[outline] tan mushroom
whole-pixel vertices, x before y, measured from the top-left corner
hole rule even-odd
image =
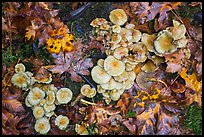
[[[148,56],[148,59],[152,60],[157,67],[160,63],[164,63],[165,62],[165,58],[163,57],[162,57],[155,55],[151,55],[153,56]]]
[[[115,101],[119,100],[121,95],[119,91],[117,90],[111,90],[109,94],[110,94],[110,98],[114,101]]]
[[[134,82],[135,81],[133,81],[129,79],[126,80],[124,86],[125,84],[125,89],[130,89],[132,86]]]
[[[99,93],[103,93],[107,91],[100,86],[102,85],[97,85],[97,92]]]
[[[116,59],[116,58],[112,56],[109,56],[105,59],[104,64],[104,68],[107,73],[112,76],[117,76],[121,74],[122,74],[122,73],[125,69],[125,63],[121,61]]]
[[[17,87],[27,91],[27,87],[28,88],[30,83],[30,79],[26,73],[24,72],[20,72],[16,73],[12,76],[11,81],[13,85],[17,86]]]
[[[128,79],[129,77],[129,73],[127,71],[123,71],[123,73],[118,76],[114,76],[114,79],[119,82],[122,82]]]
[[[101,87],[106,90],[120,89],[123,87],[123,84],[114,80],[115,79],[111,78],[110,81],[105,84],[101,84]]]
[[[21,72],[25,72],[25,66],[21,63],[17,64],[15,66],[15,72],[17,73]]]
[[[71,101],[73,95],[72,91],[68,88],[61,88],[61,89],[57,91],[56,95],[57,101],[61,104],[66,104]]]
[[[137,85],[141,88],[146,89],[150,88],[154,82],[153,82],[147,79],[152,77],[152,73],[147,73],[143,71],[140,72],[140,73],[136,75],[136,81]]]
[[[102,68],[104,67],[104,59],[100,59],[97,61],[97,65]]]
[[[91,74],[92,78],[96,83],[100,84],[104,84],[108,82],[111,78],[111,76],[102,68],[98,66],[96,66],[91,70]],[[105,62],[104,60],[104,64],[105,66]]]
[[[132,52],[133,52],[134,61],[139,62],[144,62],[147,58],[147,50],[144,44],[140,42],[136,43],[138,44],[134,44]]]
[[[121,29],[120,25],[113,25],[112,27],[112,31],[115,33],[120,33]]]
[[[177,48],[176,47],[173,43],[173,39],[171,35],[171,33],[166,30],[163,30],[163,31],[159,33],[157,38],[154,42],[154,46],[157,53],[160,53],[157,55],[160,55],[166,53],[171,53],[175,52]]]
[[[98,27],[103,24],[106,24],[107,23],[106,19],[102,18],[98,18],[94,19],[90,24],[92,27]]]
[[[125,25],[125,28],[131,30],[135,28],[135,25],[131,23],[129,23]]]
[[[30,90],[27,96],[28,97],[28,101],[31,105],[35,105],[39,104],[42,99],[44,99],[45,95],[45,92],[40,89],[41,88],[35,87],[34,88]]]
[[[33,114],[36,119],[42,118],[43,117],[45,113],[43,107],[37,106],[35,106],[33,110]]]
[[[130,31],[132,32],[132,40],[130,41],[135,42],[139,42],[140,38],[141,40],[142,33],[138,30],[134,29]]]
[[[119,47],[115,49],[113,55],[115,58],[120,60],[122,57],[128,56],[128,49],[124,47]]]
[[[153,52],[155,52],[154,48],[154,44],[153,41],[154,43],[154,39],[155,41],[157,37],[156,34],[152,34],[152,35],[145,33],[143,33],[141,38],[141,42],[146,46],[148,51]]]
[[[153,72],[157,70],[158,68],[154,63],[152,60],[148,59],[146,63],[145,63],[141,69],[142,70],[145,72]]]
[[[173,39],[176,40],[180,39],[185,36],[186,30],[186,26],[185,28],[184,24],[182,24],[179,22],[175,20],[173,20],[173,27],[170,27],[169,29],[172,34]]]
[[[68,117],[66,116],[60,115],[56,117],[55,121],[55,125],[58,126],[59,129],[61,130],[65,130],[67,127],[70,121]]]
[[[55,100],[55,92],[51,91],[47,91],[46,95],[47,93],[46,102],[49,106],[50,105],[53,104]]]
[[[95,88],[91,88],[90,85],[86,84],[82,86],[80,91],[82,95],[83,95],[89,98],[93,98],[96,94],[96,92]]]
[[[129,80],[134,81],[136,77],[136,75],[134,71],[130,71],[128,72],[128,76],[129,78],[127,79],[131,79]]]
[[[120,26],[125,24],[127,21],[127,16],[125,12],[121,9],[114,9],[116,10],[112,10],[110,13],[109,18],[111,22],[117,25],[121,25]]]
[[[175,43],[173,44],[177,46],[177,48],[182,48],[187,46],[185,45],[189,42],[188,41],[184,35],[181,39],[177,40],[176,40],[172,43]]]
[[[44,109],[46,113],[49,112],[54,111],[56,107],[55,104],[48,105],[46,102],[43,106]]]
[[[122,28],[119,34],[122,38],[122,40],[125,42],[133,40],[132,39],[132,34],[131,30],[124,28]]]
[[[128,71],[132,71],[136,65],[135,64],[131,64],[127,62],[126,64],[125,62],[125,70]]]

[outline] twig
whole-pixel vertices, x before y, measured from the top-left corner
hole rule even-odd
[[[96,103],[94,103],[87,101],[83,99],[79,100],[84,104],[94,105],[95,107]]]

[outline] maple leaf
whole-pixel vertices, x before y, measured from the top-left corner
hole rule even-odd
[[[186,82],[186,86],[192,89],[197,92],[201,92],[202,90],[202,81],[198,82],[197,79],[196,75],[194,74],[196,73],[193,73],[190,75],[187,74],[187,70],[188,69],[184,68],[183,69],[179,74],[185,81]]]

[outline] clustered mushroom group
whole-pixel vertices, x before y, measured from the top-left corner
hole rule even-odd
[[[97,35],[97,39],[101,40],[102,37],[106,39],[102,42],[106,48],[106,53],[107,57],[104,59],[99,59],[96,66],[94,66],[91,72],[92,79],[97,83],[97,92],[102,94],[107,104],[112,100],[117,101],[122,93],[126,90],[131,88],[135,79],[139,84],[141,77],[145,76],[158,70],[160,64],[165,62],[165,55],[173,53],[182,48],[187,49],[186,52],[190,51],[186,45],[188,41],[185,36],[186,32],[185,26],[179,22],[173,19],[173,27],[169,27],[161,31],[157,34],[151,34],[143,33],[136,29],[135,25],[127,22],[128,18],[125,12],[121,9],[116,9],[111,11],[109,16],[110,22],[103,18],[97,18],[93,20],[90,24],[94,28]],[[136,68],[141,68],[141,71],[135,71]],[[145,86],[141,86],[141,88],[145,88]],[[151,82],[147,83],[150,84]],[[140,86],[140,84],[137,85]]]
[[[35,77],[33,77],[33,73],[29,72],[30,71],[25,71],[25,66],[21,63],[20,63],[15,66],[15,72],[16,72],[13,76],[11,80],[14,85],[23,90],[28,91],[28,93],[25,99],[25,104],[27,107],[31,107],[34,116],[36,120],[35,127],[34,125],[35,130],[41,134],[45,134],[49,132],[50,128],[50,121],[49,123],[50,118],[54,115],[56,117],[55,121],[55,125],[61,130],[65,130],[70,121],[68,117],[67,116],[59,115],[57,116],[54,112],[56,105],[61,105],[66,104],[71,101],[73,95],[72,91],[68,88],[60,88],[59,90],[53,85],[55,84],[49,84],[52,82],[52,78],[50,77],[45,81],[35,79]]]

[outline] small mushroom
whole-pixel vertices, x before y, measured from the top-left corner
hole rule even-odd
[[[132,86],[134,82],[135,81],[133,81],[129,79],[126,80],[124,86],[125,84],[125,89],[130,89]]]
[[[108,82],[111,78],[111,76],[102,68],[98,66],[95,66],[91,71],[91,75],[93,80],[97,83],[100,84],[104,84]],[[105,66],[105,61],[104,64]]]
[[[185,28],[184,24],[182,24],[179,22],[175,20],[173,20],[173,27],[170,27],[169,29],[172,34],[173,39],[176,40],[180,39],[185,36],[186,30],[186,26]]]
[[[129,79],[132,81],[134,81],[136,77],[136,75],[134,71],[129,71],[128,74],[129,75],[128,78]]]
[[[146,63],[145,63],[141,69],[142,70],[145,72],[153,72],[157,70],[158,68],[154,63],[152,60],[148,59]]]
[[[55,84],[51,84],[48,86],[48,90],[53,92],[57,92],[58,89],[53,85]]]
[[[120,25],[113,25],[112,27],[112,31],[115,33],[120,33],[121,29]]]
[[[104,59],[100,59],[97,61],[97,65],[102,68],[104,67]]]
[[[32,106],[28,101],[28,97],[26,97],[25,100],[25,105],[28,107],[32,107]]]
[[[130,41],[135,42],[139,42],[139,41],[141,38],[142,34],[139,30],[135,29],[133,29],[131,30],[132,34],[132,40]]]
[[[46,100],[44,99],[43,98],[40,102],[40,106],[44,106],[46,104]]]
[[[172,52],[176,51],[177,48],[176,47],[173,43],[173,39],[170,33],[171,32],[169,32],[165,30],[161,31],[163,32],[158,32],[161,33],[157,35],[159,35],[155,41],[154,42],[154,46],[157,53],[160,53],[157,55],[160,55],[166,53],[174,53]]]
[[[11,80],[12,84],[20,88],[22,88],[22,89],[27,91],[27,87],[28,88],[30,83],[30,79],[26,73],[24,72],[17,72],[19,73],[15,73],[12,77]]]
[[[147,73],[142,71],[138,74],[137,74],[136,78],[136,82],[140,88],[147,89],[151,87],[154,82],[148,80],[148,78],[152,77],[152,73]]]
[[[127,25],[126,23],[125,28],[130,30],[135,28],[135,25],[131,23],[128,24]]]
[[[103,93],[107,91],[100,86],[102,85],[97,85],[97,92],[99,93]]]
[[[58,90],[56,94],[57,101],[61,104],[66,104],[71,101],[73,95],[72,91],[68,88],[62,88]]]
[[[55,100],[55,92],[51,91],[47,91],[46,95],[47,93],[46,102],[49,106],[50,105],[53,104]]]
[[[125,66],[124,62],[121,61],[116,59],[115,57],[110,55],[110,56],[107,57],[104,62],[104,68],[107,73],[112,76],[117,76],[121,74],[123,74],[121,73],[125,70]]]
[[[132,39],[132,34],[131,30],[124,28],[122,28],[119,34],[122,38],[122,40],[125,42],[133,40]]]
[[[153,41],[154,43],[154,39],[155,41],[157,37],[156,34],[152,34],[152,35],[145,33],[143,33],[141,38],[141,42],[146,46],[147,50],[151,52],[155,52],[154,48],[154,44]]]
[[[175,43],[173,44],[177,46],[177,48],[182,48],[187,46],[185,45],[189,42],[188,41],[184,35],[181,39],[177,40],[176,40],[172,43]]]
[[[86,126],[83,122],[81,125],[77,124],[75,126],[75,132],[76,130],[77,134],[82,135],[89,135],[89,133],[87,129],[86,130]]]
[[[54,115],[54,111],[49,111],[51,112],[47,112],[46,111],[45,116],[49,118]]]
[[[57,116],[57,118],[55,120],[55,125],[58,126],[59,129],[61,130],[65,130],[67,127],[70,121],[68,117],[66,116],[61,115]]]
[[[111,22],[117,25],[121,25],[120,26],[125,24],[127,21],[127,16],[125,12],[121,9],[114,9],[116,10],[112,10],[110,13],[109,18]]]
[[[128,79],[129,77],[129,73],[127,71],[123,71],[123,73],[118,76],[114,76],[114,79],[119,82],[122,82]]]
[[[35,131],[41,134],[45,134],[49,132],[50,128],[50,124],[48,118],[44,117],[42,118],[41,118],[37,120],[36,121],[34,128],[35,128]]]
[[[144,62],[147,58],[147,50],[144,44],[140,42],[136,43],[138,44],[134,44],[132,52],[133,52],[134,61],[139,62]]]
[[[151,55],[153,56],[148,56],[148,59],[152,60],[157,67],[160,63],[164,63],[165,62],[165,58],[163,57],[162,57],[155,55]]]
[[[33,114],[36,119],[42,118],[43,117],[45,113],[43,108],[39,106],[35,106],[33,110]]]
[[[101,87],[106,90],[120,89],[123,87],[123,84],[114,80],[112,77],[109,82],[105,84],[101,84]]]
[[[91,88],[90,85],[86,84],[82,86],[80,92],[81,90],[81,94],[89,98],[93,98],[96,94],[96,92],[95,88]]]
[[[15,72],[17,73],[21,72],[25,72],[25,66],[21,63],[17,64],[15,66]]]
[[[107,91],[102,93],[103,97],[108,98],[110,98],[109,93],[111,91]]]
[[[44,109],[46,113],[49,112],[54,111],[56,107],[55,104],[48,105],[46,102],[43,106]]]
[[[122,57],[128,56],[128,49],[125,47],[119,47],[115,49],[113,55],[115,58],[120,60]]]
[[[45,92],[40,89],[41,88],[35,87],[32,89],[31,89],[27,96],[28,97],[28,101],[31,105],[35,105],[39,104],[41,100],[45,97]]]
[[[114,101],[115,101],[119,100],[121,95],[119,91],[117,90],[111,90],[109,94],[110,94],[110,98]]]
[[[90,24],[92,27],[98,27],[103,24],[106,24],[107,23],[106,19],[102,18],[98,18],[94,19]]]

